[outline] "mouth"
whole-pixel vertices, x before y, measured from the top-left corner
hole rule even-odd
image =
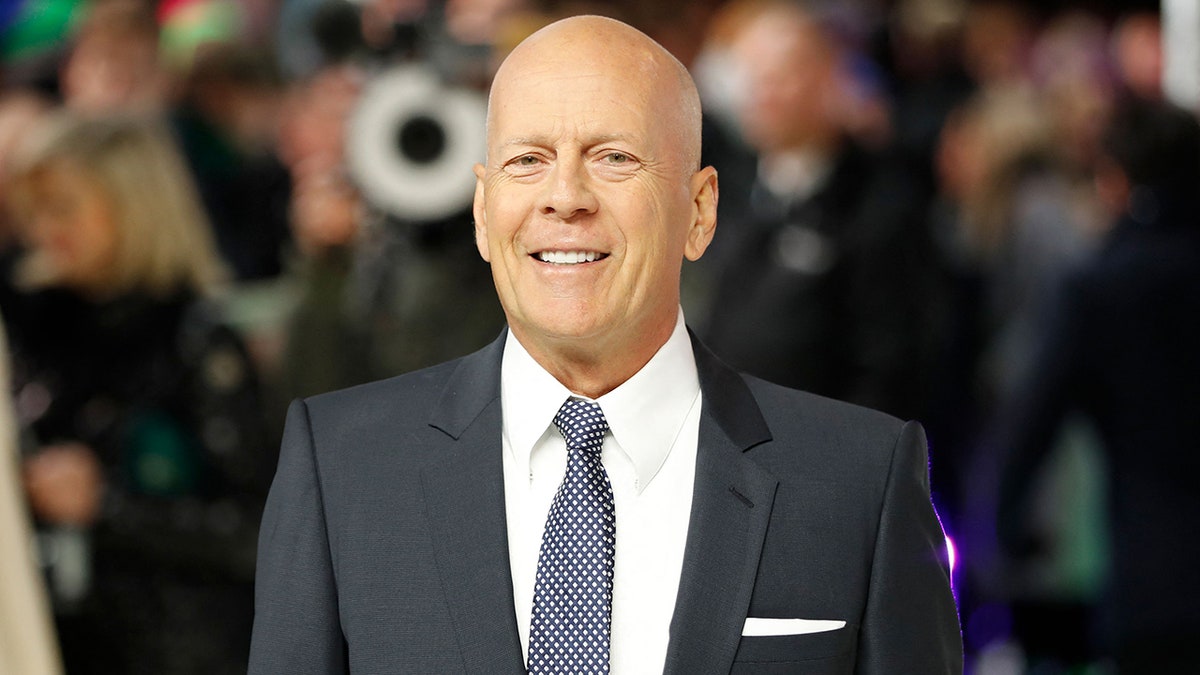
[[[531,254],[531,257],[544,263],[568,266],[595,262],[607,258],[609,254],[595,251],[564,251],[546,250]]]

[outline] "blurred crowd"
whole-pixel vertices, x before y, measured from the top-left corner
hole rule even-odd
[[[244,673],[252,617],[254,546],[288,400],[423,367],[475,350],[500,335],[504,320],[471,228],[472,162],[482,160],[483,106],[491,73],[510,47],[555,18],[588,12],[622,18],[660,42],[693,72],[705,104],[704,161],[720,171],[719,227],[712,248],[684,271],[684,309],[693,330],[730,364],[764,378],[923,421],[930,436],[933,498],[958,555],[955,582],[971,673],[1200,673],[1192,642],[1200,636],[1200,544],[1187,536],[1200,508],[1200,126],[1164,97],[1162,26],[1156,2],[977,0],[664,0],[23,0],[0,10],[0,289],[11,402],[0,404],[0,554],[38,563],[26,576],[0,582],[0,673]]]

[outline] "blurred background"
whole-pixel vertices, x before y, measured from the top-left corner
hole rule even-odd
[[[0,311],[8,338],[0,417],[0,673],[244,673],[251,625],[255,541],[288,400],[440,363],[489,343],[504,325],[488,269],[473,247],[471,164],[483,160],[485,99],[492,73],[509,48],[551,20],[582,12],[615,16],[650,34],[692,70],[705,104],[704,161],[720,171],[719,231],[705,258],[684,268],[684,307],[690,325],[728,363],[764,378],[923,421],[930,437],[932,494],[949,540],[969,673],[1200,673],[1200,545],[1193,533],[1200,511],[1200,7],[1192,0],[692,0],[0,0]]]

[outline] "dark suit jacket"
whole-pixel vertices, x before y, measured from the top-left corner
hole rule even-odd
[[[251,673],[524,673],[514,610],[503,495],[500,384],[503,338],[475,354],[424,371],[292,403],[280,463],[262,525]],[[929,500],[925,437],[918,425],[735,374],[695,342],[703,400],[693,506],[665,668],[667,673],[960,673],[960,632],[944,564],[944,538]],[[839,631],[786,637],[741,637],[746,616],[846,620]]]
[[[933,246],[920,219],[924,210],[909,166],[845,142],[832,159],[829,176],[814,194],[792,201],[782,200],[758,183],[745,218],[733,228],[717,227],[715,248],[702,258],[720,267],[706,329],[700,333],[713,352],[736,369],[779,384],[871,407],[902,417],[917,415],[922,409],[923,386],[931,361],[929,325],[933,269],[929,263]]]

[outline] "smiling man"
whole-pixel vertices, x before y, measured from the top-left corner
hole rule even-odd
[[[262,528],[251,673],[647,672],[960,673],[960,640],[940,529],[929,502],[925,442],[920,428],[872,411],[781,388],[731,371],[689,336],[678,302],[681,262],[701,257],[716,227],[717,173],[699,166],[700,105],[688,72],[655,42],[624,24],[596,17],[578,17],[554,23],[523,42],[502,65],[491,88],[486,163],[476,167],[475,222],[478,249],[491,268],[509,328],[493,345],[462,359],[391,380],[295,402],[290,411],[280,462]]]
[[[548,372],[574,392],[596,398],[614,389],[644,366],[673,333],[679,306],[679,281],[682,258],[698,259],[713,235],[717,197],[716,171],[699,167],[701,113],[698,95],[685,69],[657,44],[617,22],[578,18],[533,36],[507,59],[496,76],[489,105],[487,165],[476,167],[478,182],[475,205],[476,233],[481,256],[490,263],[512,334]]]

